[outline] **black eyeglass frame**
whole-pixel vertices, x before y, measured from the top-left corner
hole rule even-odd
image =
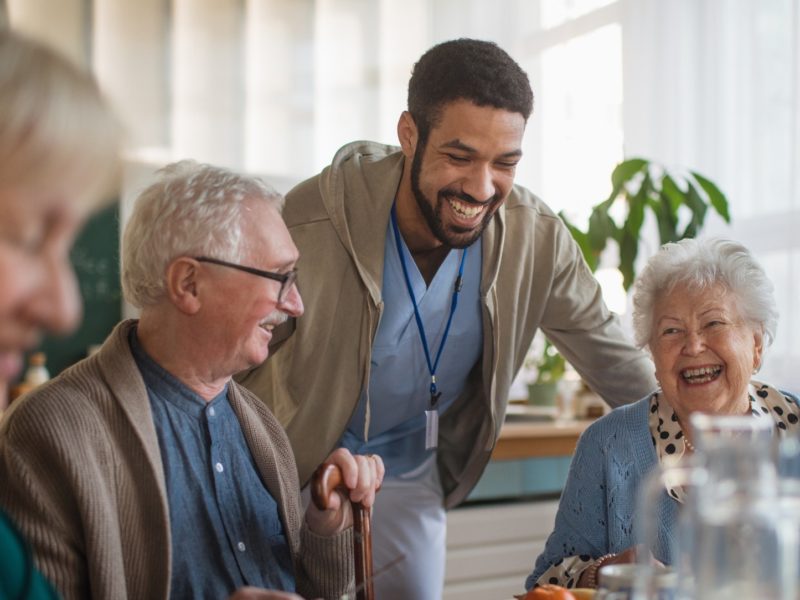
[[[193,258],[199,262],[204,262],[231,268],[265,278],[277,281],[281,283],[281,287],[278,294],[278,303],[282,303],[291,287],[296,283],[297,275],[297,270],[296,268],[286,273],[280,273],[263,270],[222,260],[204,256],[198,256]]]

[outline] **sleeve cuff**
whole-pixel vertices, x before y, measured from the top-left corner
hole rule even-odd
[[[299,593],[306,597],[320,597],[332,600],[338,600],[344,595],[354,593],[354,567],[353,544],[354,539],[352,527],[332,536],[320,536],[311,531],[304,522],[301,532],[300,562],[302,571],[298,573],[297,587]]]

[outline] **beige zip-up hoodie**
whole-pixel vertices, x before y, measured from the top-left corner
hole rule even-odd
[[[300,251],[298,285],[305,304],[305,315],[289,323],[273,338],[274,356],[240,380],[267,403],[287,430],[296,458],[302,483],[338,443],[369,380],[371,351],[383,306],[381,290],[385,239],[390,212],[401,177],[405,158],[398,148],[367,142],[354,142],[340,149],[329,167],[289,192],[283,216]],[[511,383],[523,362],[537,328],[541,328],[589,384],[613,406],[636,401],[656,388],[652,363],[625,338],[616,317],[607,310],[598,285],[565,225],[543,202],[523,187],[516,185],[481,237],[483,260],[480,290],[483,334],[482,360],[473,368],[458,399],[440,419],[438,465],[448,508],[461,502],[477,482],[488,461],[503,422]]]

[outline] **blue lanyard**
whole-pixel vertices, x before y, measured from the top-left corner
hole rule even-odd
[[[391,220],[398,253],[407,287],[414,309],[415,318],[423,347],[429,371],[431,375],[430,391],[431,395],[431,408],[434,408],[441,394],[437,392],[437,386],[435,373],[445,344],[457,305],[458,296],[463,284],[463,273],[467,249],[463,249],[459,268],[454,287],[449,316],[435,360],[432,363],[423,323],[419,311],[402,248],[400,234],[396,219],[396,212],[394,204],[391,210]]]

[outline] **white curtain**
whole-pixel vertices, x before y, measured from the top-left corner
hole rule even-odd
[[[781,318],[776,342],[764,360],[763,378],[792,390],[800,390],[800,352],[796,343],[800,336],[800,316],[797,309],[800,292],[800,46],[800,0],[670,0],[634,0],[627,3],[623,22],[625,71],[624,120],[626,155],[642,154],[671,164],[691,167],[713,178],[728,195],[733,222],[730,227],[714,218],[706,233],[737,239],[754,251],[774,282]]]

